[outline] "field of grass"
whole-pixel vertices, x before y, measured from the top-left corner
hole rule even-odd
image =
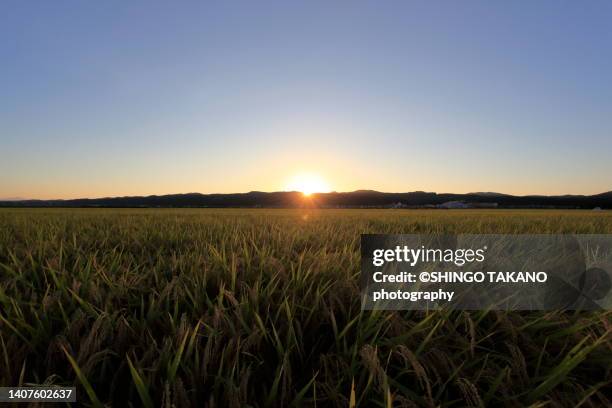
[[[566,211],[275,210],[151,209],[0,209],[0,386],[28,384],[77,384],[80,404],[94,406],[238,407],[242,406],[441,407],[484,406],[611,406],[612,316],[611,312],[419,312],[361,311],[358,286],[360,233],[612,233],[612,212]]]

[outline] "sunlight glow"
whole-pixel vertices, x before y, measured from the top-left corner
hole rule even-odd
[[[313,193],[319,193],[330,192],[331,190],[328,183],[322,178],[318,175],[310,173],[302,173],[293,177],[289,183],[286,188],[287,191],[298,191],[302,192],[305,196],[309,196]]]

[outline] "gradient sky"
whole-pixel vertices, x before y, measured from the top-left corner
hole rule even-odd
[[[415,2],[411,1],[338,2],[334,1],[262,2],[1,1],[0,12],[0,197],[62,198],[200,192],[282,191],[296,173],[316,172],[335,190],[373,189],[398,192],[420,190],[443,192],[495,191],[518,194],[597,193],[612,190],[612,1]]]

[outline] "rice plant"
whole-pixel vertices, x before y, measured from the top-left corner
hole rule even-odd
[[[0,386],[43,384],[77,385],[79,403],[84,406],[243,407],[327,406],[352,407],[610,406],[612,318],[611,312],[361,311],[359,289],[359,241],[361,233],[612,233],[612,213],[580,211],[508,211],[184,209],[2,209],[0,213]]]

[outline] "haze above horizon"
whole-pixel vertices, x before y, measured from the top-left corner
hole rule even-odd
[[[40,199],[161,195],[176,191],[227,193],[238,191],[279,191],[297,187],[301,191],[353,191],[365,186],[378,191],[429,191],[461,193],[492,190],[515,195],[598,194],[612,189],[612,24],[612,2],[573,3],[552,1],[501,3],[364,2],[345,4],[314,1],[301,4],[237,2],[223,4],[142,2],[6,2],[0,4],[0,160],[0,196]]]
[[[368,189],[357,189],[359,190],[347,191],[309,192],[296,190],[286,191],[264,191],[254,190],[246,192],[220,193],[202,193],[196,192],[178,193],[158,194],[139,196],[130,195],[126,196],[85,197],[78,197],[70,199],[57,199],[52,198],[40,199],[33,199],[17,197],[0,198],[0,202],[15,202],[38,201],[45,201],[96,200],[132,198],[163,197],[197,195],[246,195],[254,193],[270,194],[285,193],[301,193],[306,200],[313,195],[324,194],[351,194],[365,192],[363,193],[386,194],[417,194],[421,193],[426,194],[449,195],[475,195],[483,197],[491,197],[492,202],[497,197],[509,196],[522,197],[518,195],[495,192],[472,192],[464,193],[442,192],[420,191],[380,191]],[[587,196],[608,195],[612,194],[612,190],[593,194],[584,195],[578,194],[569,194],[549,195],[535,194],[527,196],[540,197],[552,197]]]

